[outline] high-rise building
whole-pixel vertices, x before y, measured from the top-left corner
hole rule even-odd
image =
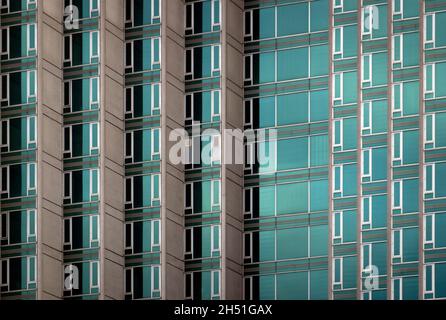
[[[446,299],[446,70],[446,4],[443,0],[0,0],[1,51],[1,103],[0,299],[247,299]]]

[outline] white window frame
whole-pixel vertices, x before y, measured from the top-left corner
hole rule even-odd
[[[185,26],[185,31],[191,31],[191,34],[194,34],[194,3],[186,3],[185,6],[184,16]],[[189,27],[187,24],[187,15],[188,9],[190,9],[191,15],[191,24]]]
[[[72,35],[66,35],[65,37],[64,35],[64,63],[69,63],[71,66],[72,60],[72,50],[73,46]],[[69,41],[69,49],[68,47],[69,53],[69,57],[67,58],[65,58],[66,56],[66,51],[65,42],[68,37]]]
[[[251,41],[252,40],[253,32],[253,10],[246,10],[244,13],[244,36],[247,37],[249,37]],[[248,15],[250,20],[250,24],[249,29],[250,27],[249,33],[247,33],[246,26],[246,22]]]
[[[217,135],[211,135],[211,162],[213,163],[220,162],[222,157],[220,156],[222,155],[221,148],[221,138],[220,134],[215,134]]]
[[[155,111],[159,111],[161,107],[161,101],[162,97],[161,92],[161,87],[160,83],[153,83],[151,86],[151,109],[152,113]],[[133,90],[132,93],[132,113],[133,111],[134,103]],[[157,92],[158,96],[158,101],[155,100],[155,95],[156,91],[159,91]]]
[[[69,171],[64,173],[64,200],[68,200],[71,204],[72,198],[72,171]],[[69,195],[65,195],[66,183],[66,177],[69,177],[68,182],[69,191]]]
[[[403,4],[404,2],[400,0],[393,0],[393,6],[392,4],[393,12],[394,16],[396,14],[402,14],[403,12]],[[396,4],[394,4],[398,1],[400,4],[400,10],[398,11],[395,10],[396,6]]]
[[[392,288],[391,286],[392,299],[395,300],[395,295],[396,289],[398,289],[399,297],[398,301],[399,300],[403,300],[403,287],[402,283],[403,279],[402,277],[392,278]],[[398,288],[396,287],[396,283],[398,283]]]
[[[343,211],[337,211],[332,215],[334,215],[333,220],[333,239],[336,240],[341,240],[339,241],[343,242]],[[336,221],[336,216],[339,216],[339,230],[340,234],[338,235],[336,235],[336,226],[337,228]]]
[[[403,161],[403,133],[400,131],[396,132],[395,131],[392,135],[392,161]],[[396,144],[395,139],[396,141],[396,137],[399,137],[400,144],[399,147],[399,157],[395,156]]]
[[[254,55],[252,54],[248,54],[250,55],[245,55],[244,59],[244,63],[243,76],[245,82],[249,82],[251,85],[253,81],[253,60]],[[246,70],[246,65],[249,64],[249,74],[247,77]]]
[[[335,73],[333,76],[333,89],[334,87],[333,94],[333,100],[334,102],[338,102],[339,101],[342,105],[343,103],[343,97],[344,77],[344,73],[342,72],[338,73]],[[340,89],[339,87],[340,96],[338,97],[336,97],[336,78],[339,77]]]
[[[372,114],[373,103],[370,101],[364,101],[362,104],[362,111],[361,115],[362,119],[361,120],[362,130],[371,130],[373,125],[372,122]],[[367,106],[368,108],[368,126],[366,126],[365,121],[365,110]]]
[[[89,239],[90,241],[90,247],[92,247],[92,243],[95,242],[99,242],[100,240],[100,231],[99,216],[97,215],[92,215],[89,217],[90,229]],[[94,229],[93,226],[93,221],[96,220],[96,227],[97,239],[93,238]]]
[[[92,154],[92,151],[97,150],[99,150],[100,146],[100,140],[99,131],[100,127],[98,122],[93,122],[89,124],[89,144],[90,154]],[[97,146],[94,146],[93,143],[93,135],[94,131],[96,131],[97,141]]]
[[[362,178],[372,178],[372,161],[373,157],[372,156],[373,148],[364,148],[361,153],[362,157],[362,161],[361,170]],[[365,170],[365,160],[367,156],[367,152],[368,154],[368,172],[366,175]]]
[[[186,48],[185,57],[185,76],[189,76],[193,78],[194,76],[194,50],[191,48],[187,49]],[[188,59],[188,53],[190,57],[190,70],[187,69]]]
[[[37,221],[37,213],[35,209],[28,209],[27,212],[27,241],[30,242],[30,239],[28,238],[35,237],[36,237]],[[33,230],[34,228],[34,233],[31,232],[31,215],[34,215],[34,223]]]
[[[401,63],[402,65],[403,59],[403,51],[404,53],[403,46],[403,42],[404,42],[403,38],[403,34],[396,34],[398,35],[394,35],[392,41],[392,61],[395,65],[395,63]],[[396,44],[397,40],[399,43],[399,59],[396,58]]]
[[[221,289],[221,274],[220,270],[214,270],[212,271],[211,272],[211,300],[215,300],[215,299],[220,297]],[[218,282],[219,284],[218,289],[218,293],[215,293],[214,280],[214,278],[217,273],[218,278]]]
[[[221,70],[221,46],[219,45],[212,45],[211,48],[211,73],[218,72]],[[215,55],[217,49],[218,55],[218,65],[216,65],[216,59]]]
[[[403,245],[403,229],[401,228],[397,229],[393,229],[392,232],[392,258],[398,259],[402,259]],[[395,249],[395,240],[398,236],[399,238],[399,246],[398,251],[399,249],[399,254],[396,254]]]
[[[98,77],[94,77],[89,79],[90,85],[90,93],[89,95],[90,109],[93,104],[97,104],[99,103],[100,89],[100,85],[99,81],[100,81]],[[95,100],[94,101],[93,94],[93,89],[96,89],[97,91],[97,99]],[[94,88],[94,83],[96,83],[96,88]]]
[[[29,288],[31,284],[36,284],[37,280],[37,260],[35,256],[28,256],[27,258],[26,256],[27,264],[27,287]],[[31,264],[31,260],[34,260],[34,279],[31,279],[31,271],[30,266]]]
[[[7,244],[9,244],[9,236],[10,232],[9,217],[10,213],[9,212],[5,212],[0,214],[0,240],[2,241],[6,241]],[[5,229],[5,233],[4,235],[2,231],[4,227]],[[5,224],[4,226],[3,224],[3,220]]]
[[[0,100],[2,102],[6,101],[9,105],[9,86],[10,88],[9,74],[2,74],[0,77],[0,84],[1,84],[0,88],[3,88],[3,81],[6,81],[6,93],[1,89],[2,90]],[[3,99],[3,94],[6,94],[4,98]]]
[[[97,12],[99,13],[100,9],[100,0],[97,0],[97,6],[96,10],[94,7],[93,9],[93,1],[95,0],[90,0],[90,17],[92,17],[92,13]]]
[[[333,123],[333,148],[337,148],[338,147],[342,149],[343,149],[343,135],[344,137],[343,131],[344,127],[343,118],[339,118],[341,119],[335,119]],[[340,142],[338,143],[336,143],[336,124],[339,123],[340,129],[339,135],[341,136],[339,138]]]
[[[90,169],[89,175],[90,181],[90,200],[92,197],[99,196],[100,190],[100,184],[99,169]],[[96,172],[97,182],[97,192],[93,192],[93,186],[94,182],[93,180],[94,172]]]
[[[252,262],[253,254],[253,232],[245,232],[243,238],[243,258],[245,259],[249,259],[251,263]],[[249,255],[246,255],[246,251],[247,245],[246,237],[250,238],[249,239]]]
[[[153,206],[153,202],[157,201],[161,201],[161,191],[162,193],[161,186],[161,175],[157,174],[153,174],[155,175],[151,175],[151,198],[152,204]],[[158,196],[155,196],[155,183],[156,177],[158,180]]]
[[[432,44],[435,49],[436,45],[436,13],[426,13],[424,17],[424,33],[425,45],[430,44]],[[432,38],[431,40],[427,40],[428,36],[427,22],[428,18],[432,18]]]
[[[134,109],[134,88],[133,86],[131,87],[126,87],[125,90],[125,114],[130,114],[132,118],[133,117]],[[127,110],[127,95],[127,91],[130,91],[130,110]]]
[[[343,12],[343,0],[339,0],[339,4],[337,6],[336,3],[337,0],[334,0],[333,5],[334,9],[341,9]]]
[[[134,66],[134,42],[133,40],[125,43],[126,48],[125,49],[126,54],[127,54],[127,46],[131,47],[130,48],[130,64],[127,64],[128,58],[126,55],[125,59],[125,66],[126,70],[127,68],[131,69],[131,72],[133,72]]]
[[[92,64],[92,60],[98,58],[99,58],[100,52],[100,46],[99,31],[91,31],[90,34],[90,61]],[[93,54],[93,49],[96,44],[97,48],[97,54]],[[96,33],[97,37],[97,43],[95,44],[93,40]]]
[[[432,194],[434,198],[436,194],[435,186],[436,174],[436,163],[429,163],[424,166],[424,177],[425,175],[424,182],[424,192],[425,200],[427,194]],[[428,172],[428,168],[431,168],[432,176],[431,175],[432,185],[432,190],[427,190],[427,179],[426,179]]]
[[[333,178],[334,176],[333,191],[335,193],[341,193],[342,196],[343,194],[343,165],[337,165],[333,166]],[[337,169],[339,169],[340,179],[340,188],[338,189],[336,189],[336,185],[335,181],[336,177],[336,173]]]
[[[211,118],[215,117],[216,116],[220,116],[221,112],[221,94],[220,90],[214,90],[212,91],[211,92]],[[216,113],[214,112],[215,106],[215,99],[217,95],[218,97],[218,113]]]
[[[159,128],[155,128],[151,130],[151,155],[152,159],[157,156],[160,156],[161,152],[161,129]],[[155,145],[156,139],[155,141],[156,133],[155,135],[156,131],[158,134],[158,150],[155,150]],[[133,138],[132,140],[132,157],[133,155],[133,149],[134,145]],[[134,138],[134,136],[131,137]]]
[[[394,180],[392,184],[392,209],[395,210],[402,210],[403,204],[403,181],[401,180]],[[395,190],[397,183],[399,186],[399,191],[400,189],[399,196],[399,206],[395,206]]]
[[[433,264],[428,264],[424,265],[424,275],[423,288],[424,294],[431,294],[435,297],[435,263],[431,263]],[[427,284],[426,282],[427,278],[426,276],[427,272],[427,268],[431,268],[431,273],[432,277],[431,282],[431,287],[432,289],[428,291],[427,288]]]
[[[1,49],[0,54],[3,55],[7,55],[7,59],[9,59],[9,55],[10,39],[10,31],[9,27],[4,27],[6,28],[1,29],[1,43],[3,43],[3,38],[5,35],[6,39],[6,47],[3,47],[0,43]]]
[[[152,265],[151,268],[151,295],[152,299],[154,297],[154,293],[158,293],[159,295],[161,288],[161,280],[162,282],[161,275],[161,266],[159,265]],[[155,272],[157,273],[158,277],[158,286],[156,289],[155,284]],[[152,2],[153,4],[153,0],[152,0]]]
[[[185,228],[184,234],[185,238],[184,245],[184,249],[185,255],[194,255],[193,249],[194,247],[194,228],[192,227],[187,227],[189,228]],[[188,231],[190,235],[190,251],[187,251],[187,245]]]
[[[29,56],[30,51],[34,51],[37,50],[37,27],[36,23],[32,23],[27,25],[27,52]],[[35,37],[34,38],[34,42],[35,44],[33,48],[31,46],[31,36]],[[34,32],[31,32],[31,28],[34,27]],[[33,33],[35,34],[32,34]],[[8,45],[9,47],[9,44]]]
[[[344,41],[344,27],[342,26],[337,27],[333,28],[333,55],[341,55],[341,59],[343,57]],[[339,34],[340,40],[339,38],[340,44],[340,48],[337,52],[336,48],[337,36],[336,34],[339,29]]]
[[[99,289],[100,283],[100,273],[99,262],[97,261],[91,261],[90,264],[90,290],[93,289]],[[97,283],[95,286],[92,281],[93,281],[93,265],[96,265],[97,275],[96,273],[97,279]]]
[[[37,187],[36,185],[37,183],[37,167],[36,163],[33,162],[25,164],[27,165],[27,191],[29,195],[30,191],[35,191]],[[34,167],[34,186],[31,186],[31,176],[30,171],[31,173],[31,167]]]
[[[431,240],[427,240],[427,229],[425,226],[423,229],[423,242],[425,245],[430,244],[432,244],[433,248],[436,248],[435,243],[435,239],[436,235],[435,228],[436,223],[435,219],[436,215],[434,214],[427,214],[426,216],[425,214],[423,218],[424,222],[424,227],[425,225],[426,227],[428,218],[431,219],[432,226],[431,229],[432,232],[430,236],[431,238]]]
[[[29,147],[30,144],[34,144],[36,143],[37,133],[37,120],[36,116],[30,116],[26,118],[27,132],[27,146]],[[32,120],[34,123],[34,129],[33,131],[34,139],[31,139],[31,124]]]
[[[151,0],[151,15],[152,23],[154,19],[160,19],[161,15],[162,7],[162,2],[161,4],[159,0]],[[159,10],[158,15],[154,15],[155,9],[155,1],[158,1],[158,6]]]
[[[428,94],[432,94],[434,99],[436,97],[435,93],[436,83],[436,64],[434,63],[428,63],[424,65],[424,85],[425,95]],[[427,78],[428,72],[428,68],[432,68],[432,75],[431,73],[432,78],[430,79],[432,83],[432,88],[429,90],[428,91],[427,86],[428,76]]]
[[[373,67],[372,69],[373,63],[373,55],[371,52],[370,54],[366,54],[362,55],[362,82],[363,86],[365,83],[370,83],[370,85],[373,85],[373,77],[372,73]],[[365,62],[367,58],[369,59],[369,63],[368,67],[369,77],[367,78],[365,78]]]
[[[218,206],[222,205],[221,204],[221,181],[219,180],[211,180],[211,207]],[[219,190],[218,197],[218,202],[214,202],[215,183],[216,184],[218,185],[218,192]]]
[[[128,184],[130,187],[130,195],[131,199],[129,200],[125,199],[125,203],[126,205],[130,205],[132,209],[134,206],[134,192],[133,194],[134,186],[134,178],[132,175],[131,177],[127,177],[125,180],[125,195],[127,195],[127,191]]]
[[[373,265],[372,256],[373,258],[372,251],[373,249],[372,244],[368,243],[361,245],[361,272],[365,272],[368,266]],[[366,252],[365,248],[368,248],[368,259],[369,263],[366,267],[364,264],[365,250]]]
[[[161,244],[161,220],[157,219],[151,221],[151,246],[152,248],[155,246],[160,246]],[[158,234],[157,240],[155,237],[155,232],[157,228]]]
[[[3,179],[2,175],[5,174],[7,175],[6,180],[6,190],[5,188],[4,190],[2,185],[0,189],[1,194],[7,194],[9,198],[10,179],[10,167],[7,165],[1,167],[1,172],[0,177],[2,178],[1,181],[3,181]]]
[[[221,226],[219,225],[212,225],[211,228],[211,255],[212,257],[214,253],[219,253],[221,249]],[[218,236],[218,247],[215,247],[214,245],[214,241],[216,236]]]
[[[395,112],[402,112],[403,98],[403,83],[397,83],[392,86],[392,111]],[[400,95],[400,102],[399,106],[396,106],[395,99],[395,94],[396,90],[398,90]]]
[[[158,37],[153,37],[155,38],[151,38],[151,66],[153,70],[153,68],[155,64],[160,64],[161,62],[161,39]],[[158,43],[158,51],[156,55],[158,56],[158,60],[155,59],[155,53],[156,43]]]
[[[362,225],[371,225],[373,220],[372,202],[373,200],[372,196],[364,196],[362,199],[361,204],[362,208],[361,213],[362,211],[361,219]],[[365,220],[365,216],[364,214],[366,205],[365,203],[366,201],[364,200],[368,200],[368,211],[369,215],[368,216],[368,220]]]
[[[72,133],[72,127],[70,124],[69,126],[65,126],[63,131],[64,141],[64,154],[68,155],[68,157],[71,157],[72,153],[72,146],[73,142]],[[65,144],[66,139],[67,141],[67,135],[69,136],[68,138],[69,144],[67,147]]]
[[[343,257],[333,258],[333,285],[337,285],[341,286],[342,289],[343,285]],[[340,281],[336,282],[336,261],[339,261],[339,269],[340,275],[339,280]]]
[[[127,239],[127,236],[130,236],[130,244],[128,247],[126,244],[126,240],[124,244],[125,246],[125,250],[131,250],[132,254],[133,252],[134,244],[134,240],[133,236],[134,232],[134,222],[128,222],[130,223],[125,223],[124,228],[124,239]],[[129,226],[130,227],[130,231],[127,231],[127,227]],[[127,234],[130,232],[130,235]]]
[[[37,74],[36,70],[28,70],[27,72],[26,70],[27,80],[27,96],[28,102],[30,98],[35,98],[37,94]],[[31,74],[34,74],[34,84],[33,88],[32,88],[31,83]],[[31,90],[31,89],[33,89],[34,93],[32,95]]]
[[[0,145],[1,148],[7,148],[9,152],[10,140],[10,124],[9,119],[5,119],[0,121],[0,132],[1,136]],[[4,130],[6,133],[6,137],[2,136]],[[3,144],[2,142],[5,137],[6,142]]]
[[[194,184],[192,183],[186,183],[185,186],[185,209],[188,210],[193,210],[194,204],[194,187],[193,189]],[[191,198],[190,201],[190,206],[188,206],[186,205],[187,201],[187,188],[190,188],[190,194]]]
[[[221,1],[219,0],[212,0],[211,7],[211,27],[213,28],[221,25]],[[218,23],[215,23],[216,14],[215,13],[215,4],[218,3],[219,7],[218,19]]]

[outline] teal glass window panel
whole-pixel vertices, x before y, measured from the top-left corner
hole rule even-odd
[[[418,17],[419,15],[419,0],[403,0],[403,17],[406,18]]]
[[[404,262],[413,262],[418,261],[418,257],[419,231],[418,227],[414,228],[407,228],[403,229],[403,251],[402,253]]]
[[[416,277],[406,277],[402,278],[403,292],[403,300],[418,300],[419,283],[419,279],[418,276],[414,276]]]
[[[308,182],[302,182],[300,183],[295,183],[289,184],[277,185],[277,212],[280,216],[280,214],[289,214],[307,212],[308,210]]]
[[[273,186],[270,186],[266,187],[260,187],[259,190],[259,214],[261,217],[266,216],[270,216],[275,215],[275,187]]]
[[[328,15],[329,11],[329,0],[319,0],[310,2],[310,31],[315,32],[324,30],[328,30],[328,23],[329,19]]]
[[[269,52],[267,53],[261,53],[253,56],[253,61],[254,59],[253,66],[254,70],[253,71],[254,83],[259,84],[271,82],[275,82],[275,71],[276,73],[275,61],[276,61],[274,52]]]
[[[446,46],[446,34],[444,31],[444,27],[446,24],[446,12],[437,12],[435,15],[436,28],[435,31],[435,41],[436,47],[441,47]]]
[[[387,177],[387,147],[383,147],[385,148],[376,148],[372,149],[372,180],[375,181],[385,180]]]
[[[277,170],[284,170],[304,168],[308,168],[308,137],[298,138],[279,140],[277,143]]]
[[[36,40],[35,36],[36,28],[36,24],[30,24],[29,26],[28,24],[29,32],[29,37],[28,42],[29,40],[29,48],[31,49],[35,49],[36,47]]]
[[[372,131],[374,134],[377,133],[382,133],[387,132],[387,119],[388,121],[387,115],[388,107],[387,100],[378,100],[372,102]]]
[[[442,248],[446,247],[446,232],[443,231],[446,230],[446,213],[435,214],[435,247],[438,248]],[[431,233],[427,232],[425,233],[429,234]]]
[[[262,300],[274,300],[275,298],[275,288],[276,290],[275,281],[275,275],[268,275],[266,276],[260,276],[259,279],[259,299]]]
[[[322,90],[318,91],[310,91],[310,121],[312,122],[323,121],[328,119],[329,102],[329,97],[328,90]]]
[[[328,225],[321,225],[317,226],[310,226],[310,256],[313,257],[328,256]]]
[[[328,298],[328,270],[313,270],[315,271],[310,271],[310,300],[327,300]]]
[[[308,300],[308,272],[296,272],[298,273],[277,274],[277,300]]]
[[[380,38],[387,37],[387,33],[388,13],[388,8],[387,4],[383,4],[385,5],[377,5],[377,7],[379,11],[378,20],[379,20],[379,24],[378,28],[374,29],[372,29],[372,38]]]
[[[425,41],[433,41],[434,39],[434,19],[434,15],[426,15],[425,24],[425,31],[426,29],[425,37]]]
[[[356,288],[357,284],[357,279],[356,274],[357,276],[357,256],[348,256],[343,258],[343,285],[344,289],[355,288]]]
[[[387,223],[387,195],[377,195],[372,197],[372,222],[373,228],[382,228],[386,227]]]
[[[328,135],[316,135],[314,136],[310,136],[310,164],[312,167],[323,166],[328,165],[329,151],[329,142]]]
[[[353,11],[358,9],[358,2],[354,0],[343,0],[343,11],[346,12]]]
[[[308,123],[308,108],[309,110],[308,101],[308,92],[302,93],[282,95],[277,96],[277,123],[279,126],[284,125],[304,123]]]
[[[317,46],[311,46],[310,49],[310,76],[313,77],[319,76],[328,75],[329,69],[329,64],[328,66],[329,58],[329,52],[328,45],[319,45]]]
[[[444,280],[446,276],[446,263],[436,263],[435,266],[435,298],[446,298],[446,281],[444,281]]]
[[[275,98],[273,97],[268,97],[264,98],[260,98],[258,101],[258,128],[263,128],[274,127],[276,122],[276,113]]]
[[[308,47],[301,48],[282,50],[277,51],[277,80],[280,81],[295,79],[308,78]]]
[[[343,195],[346,196],[353,196],[357,194],[357,165],[355,164],[347,164],[349,165],[344,165],[343,174],[344,174],[343,185]]]
[[[264,39],[271,38],[275,37],[275,26],[276,22],[275,15],[275,7],[269,8],[264,8],[254,11],[253,23],[254,27],[253,34],[254,32],[254,39]]]
[[[372,246],[372,264],[376,266],[378,269],[380,275],[386,274],[387,270],[387,243],[383,242],[381,243],[373,243]]]
[[[403,85],[403,114],[406,115],[415,115],[419,113],[419,81],[415,81],[411,82],[405,82]]]
[[[403,34],[403,66],[405,67],[416,66],[419,64],[419,32],[414,32],[410,33],[407,33]]]
[[[356,71],[354,72],[345,72],[344,74],[343,95],[343,103],[346,104],[352,103],[356,103],[357,99],[357,73]]]
[[[435,197],[439,198],[442,197],[446,197],[446,162],[441,162],[443,163],[436,163],[435,168]]]
[[[348,210],[343,212],[343,242],[346,243],[352,242],[356,241],[357,237],[356,233],[357,217],[357,212],[354,210]]]
[[[277,230],[277,260],[290,259],[303,258],[308,257],[308,228],[304,227],[305,228],[296,228],[280,230]]]
[[[357,56],[358,52],[358,39],[358,27],[355,23],[355,25],[352,25],[344,26],[344,41],[343,56],[344,58],[348,58]]]
[[[407,213],[418,212],[419,208],[419,180],[417,179],[408,179],[403,181],[403,213]]]
[[[308,31],[308,3],[296,3],[298,4],[285,5],[277,7],[277,36],[290,36],[288,35],[307,33]]]
[[[409,131],[404,131],[403,134],[403,163],[406,164],[414,164],[419,162],[419,130],[413,130]]]
[[[446,73],[446,62],[441,62],[443,63],[436,63],[435,70],[436,80],[436,84],[435,93],[436,97],[446,97],[446,80],[444,76]]]
[[[343,122],[343,150],[349,150],[356,149],[357,147],[357,118],[355,117],[353,118],[345,118]]]
[[[259,232],[259,260],[260,262],[267,261],[272,261],[276,259],[275,244],[275,231],[261,231],[263,232]]]
[[[435,144],[437,148],[439,148],[446,147],[446,113],[436,113],[435,118]]]
[[[387,64],[388,66],[387,57],[387,52],[381,52],[383,53],[379,53],[373,54],[372,76],[373,85],[376,86],[383,85],[387,84]]]
[[[329,187],[328,180],[315,180],[310,182],[310,211],[313,212],[319,211],[328,210],[328,202],[329,204],[328,197]]]
[[[211,227],[204,227],[202,228],[201,229],[201,257],[206,258],[212,257],[211,256]]]

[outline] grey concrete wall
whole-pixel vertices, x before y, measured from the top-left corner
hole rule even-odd
[[[222,164],[222,278],[221,295],[222,299],[241,299],[243,295],[243,269],[242,265],[243,259],[242,254],[243,216],[242,212],[243,204],[243,165],[228,165]],[[228,0],[222,2],[222,47],[221,51],[222,73],[222,106],[221,110],[222,120],[222,129],[243,129],[243,14],[244,0]],[[222,150],[225,150],[226,137],[222,138]]]
[[[101,91],[100,132],[101,136],[100,157],[100,183],[101,189],[100,200],[101,243],[100,248],[100,299],[124,299],[124,166],[124,69],[123,65],[124,57],[124,0],[101,0],[100,35],[100,85]]]
[[[38,166],[37,195],[37,232],[38,236],[37,253],[37,299],[61,299],[63,290],[62,285],[62,262],[63,258],[62,237],[63,218],[62,199],[63,168],[62,157],[62,128],[63,124],[62,111],[62,57],[63,53],[62,2],[58,0],[39,0],[37,17],[38,27],[38,59],[37,68],[38,94],[37,120],[38,132],[37,136],[38,142],[37,160]]]
[[[184,293],[184,196],[184,166],[172,164],[169,160],[169,150],[174,142],[169,142],[168,138],[171,131],[184,126],[184,95],[185,91],[184,78],[184,53],[185,49],[184,28],[184,0],[162,1],[161,19],[162,51],[161,57],[162,101],[162,115],[161,119],[162,133],[162,162],[161,166],[162,176],[162,200],[161,221],[162,225],[161,262],[162,266],[161,295],[163,299],[184,299]]]

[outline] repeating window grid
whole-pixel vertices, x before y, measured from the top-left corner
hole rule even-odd
[[[194,3],[187,3],[185,7],[185,13],[184,11],[185,16],[184,17],[185,25],[185,29],[186,31],[190,31],[193,35],[194,33]]]
[[[184,249],[185,255],[193,255],[194,239],[194,235],[193,237],[194,231],[195,230],[191,227],[192,228],[185,228],[184,236],[185,238],[184,242],[185,246]],[[189,249],[188,247],[189,245]]]
[[[211,11],[212,27],[215,27],[220,26],[221,20],[221,1],[219,0],[212,0]],[[216,9],[218,7],[218,11],[216,14]]]
[[[367,5],[362,8],[362,19],[363,23],[362,34],[363,36],[367,36],[372,34],[373,26],[373,6]]]
[[[343,0],[335,0],[334,3],[333,8],[335,9],[339,9],[343,10]]]
[[[134,87],[127,87],[126,89],[126,93],[125,97],[126,101],[126,108],[125,113],[131,115],[133,118],[134,106]]]
[[[153,159],[161,154],[161,130],[160,128],[156,128],[151,130],[151,144],[152,148],[151,153],[152,159]],[[133,149],[133,144],[132,147]]]
[[[218,72],[220,71],[221,58],[220,60],[221,54],[221,46],[219,45],[215,45],[211,47],[211,62],[212,68],[211,73]]]
[[[220,115],[221,110],[221,100],[220,102],[221,96],[221,91],[219,90],[214,90],[212,91],[211,92],[211,116],[212,118]]]
[[[185,65],[185,76],[188,77],[192,77],[193,75],[194,66],[193,49],[186,49],[185,60],[186,60]]]
[[[99,128],[99,123],[95,122],[89,124],[89,132],[90,130],[89,139],[89,145],[90,153],[91,155],[93,151],[98,150],[99,150],[100,139],[99,138],[99,132],[100,126]]]
[[[161,226],[161,221],[159,220],[152,220],[151,225],[151,247],[159,246],[160,244]]]
[[[251,85],[253,81],[253,54],[249,54],[251,55],[246,55],[244,58],[244,80],[245,82],[249,82],[249,85]]]
[[[401,112],[403,103],[403,84],[401,83],[397,83],[399,84],[394,84],[392,87],[392,108],[393,112]],[[399,97],[398,102],[399,102],[397,105],[397,101],[396,97],[398,96]]]
[[[134,60],[134,45],[133,41],[126,43],[126,60],[125,58],[126,63],[125,67],[131,69],[131,72],[133,72]],[[129,55],[131,56],[128,56]]]
[[[221,184],[220,180],[212,180],[211,183],[211,205],[212,207],[216,206],[220,206],[221,202]],[[217,193],[217,197],[215,197],[215,193]]]
[[[363,244],[361,247],[361,256],[362,260],[361,267],[362,272],[366,272],[368,267],[372,265],[373,265],[372,258],[372,245],[370,244]],[[368,264],[365,262],[368,261]]]
[[[152,67],[156,64],[160,64],[161,60],[160,49],[161,51],[160,45],[161,41],[159,37],[151,39],[151,63]]]

